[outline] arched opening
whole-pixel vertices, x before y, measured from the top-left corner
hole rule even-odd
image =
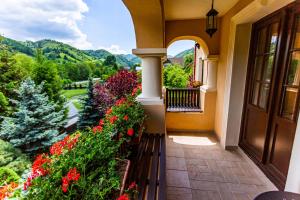
[[[205,67],[205,60],[208,55],[208,50],[207,46],[204,41],[197,37],[183,37],[185,36],[176,38],[171,42],[167,46],[167,59],[164,63],[164,86],[169,87],[182,88],[189,87],[193,87],[197,88],[204,84],[206,80],[207,69]],[[174,72],[173,74],[172,69]]]

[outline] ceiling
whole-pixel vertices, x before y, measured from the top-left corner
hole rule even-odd
[[[165,19],[168,20],[177,20],[190,19],[194,19],[205,18],[207,12],[210,10],[211,6],[211,0],[164,0]],[[239,1],[240,0],[214,0],[214,7],[219,13],[218,17],[223,15]]]

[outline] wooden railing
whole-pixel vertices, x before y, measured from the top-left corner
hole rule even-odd
[[[176,112],[199,111],[201,110],[200,105],[200,89],[198,88],[167,88],[166,91],[166,105],[167,111],[172,112]]]

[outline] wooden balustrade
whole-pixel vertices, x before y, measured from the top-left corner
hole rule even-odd
[[[198,88],[167,88],[166,91],[166,97],[165,101],[166,105],[166,108],[168,112],[197,112],[201,111],[200,104],[200,89]]]

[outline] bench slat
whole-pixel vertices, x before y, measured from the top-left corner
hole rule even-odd
[[[160,144],[160,135],[156,134],[155,137],[154,152],[152,158],[151,172],[149,182],[149,188],[148,193],[147,200],[155,200],[156,197],[157,185],[159,160]]]
[[[161,136],[160,145],[160,166],[159,183],[159,189],[158,200],[165,200],[166,198],[166,150],[165,139],[165,135],[163,135]]]
[[[148,176],[149,168],[153,146],[154,139],[153,135],[150,134],[149,136],[148,143],[146,149],[146,151],[142,160],[142,165],[140,165],[141,169],[141,173],[139,175],[140,179],[140,185],[139,198],[140,200],[144,199],[145,195],[146,188]],[[139,165],[139,163],[135,163],[138,165]]]

